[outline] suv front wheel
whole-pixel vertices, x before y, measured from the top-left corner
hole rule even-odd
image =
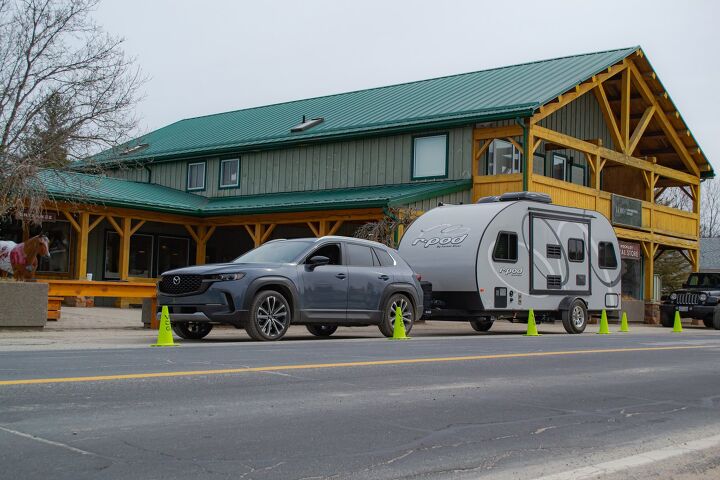
[[[412,302],[404,294],[393,294],[388,298],[383,307],[381,321],[379,328],[382,334],[387,337],[393,337],[394,325],[396,314],[396,309],[400,308],[406,335],[409,334],[413,326],[415,314]]]
[[[171,323],[172,330],[175,334],[184,339],[198,340],[203,338],[209,334],[213,327],[213,324],[202,322],[179,322],[177,323]]]
[[[282,338],[286,333],[291,321],[291,312],[289,304],[285,297],[279,292],[272,290],[267,290],[258,293],[254,299],[251,306],[249,318],[245,327],[248,334],[252,339],[260,341],[273,341]]]

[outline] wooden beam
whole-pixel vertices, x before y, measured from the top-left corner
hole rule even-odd
[[[627,150],[628,155],[632,155],[640,140],[645,130],[649,124],[652,118],[656,108],[654,105],[652,105],[646,109],[640,121],[633,132],[629,140],[629,144]]]
[[[319,229],[315,227],[314,222],[306,222],[308,226],[312,232],[316,237],[320,237]]]
[[[480,173],[480,163],[482,155],[486,152],[493,140],[488,139],[483,141],[482,145],[478,148],[477,146],[479,141],[473,139],[473,144],[475,151],[473,155],[472,174],[474,176],[478,176]]]
[[[89,231],[91,231],[96,227],[105,219],[105,215],[99,215],[89,226]]]
[[[81,230],[81,227],[71,214],[64,210],[61,211],[65,217],[69,222],[75,231],[78,232]]]
[[[144,225],[146,221],[144,220],[140,220],[136,225],[131,228],[130,234],[131,236],[135,234],[139,229],[140,228]]]
[[[674,179],[690,185],[695,185],[699,184],[699,178],[689,174],[640,159],[581,140],[575,138],[540,126],[535,126],[534,131],[535,136],[539,137],[547,141],[563,145],[569,148],[584,152],[598,155],[602,158],[617,163],[648,171],[652,171],[663,177]]]
[[[198,225],[195,233],[196,245],[196,254],[195,265],[201,265],[205,264],[206,252],[206,239],[205,239],[207,228],[205,225]],[[188,230],[192,231],[193,229]]]
[[[631,94],[630,88],[631,80],[631,75],[627,69],[622,72],[621,79],[621,97],[620,120],[620,131],[625,148],[622,150],[627,154],[632,154],[628,148],[630,133],[630,116]]]
[[[107,214],[106,218],[111,225],[115,230],[122,238],[123,235],[123,231],[122,229],[113,217]]]
[[[632,75],[633,82],[648,104],[656,106],[656,117],[662,129],[666,133],[671,144],[675,148],[684,164],[692,174],[699,177],[699,170],[695,162],[688,151],[687,148],[680,138],[677,131],[670,121],[660,105],[656,97],[634,64],[630,62],[629,67],[629,71]]]
[[[186,230],[187,230],[191,237],[196,243],[200,243],[200,240],[195,230],[192,225],[185,224],[184,226]]]
[[[121,281],[127,281],[129,273],[130,239],[131,241],[131,227],[132,219],[127,217],[122,217],[122,233],[120,243],[121,242],[119,268],[119,276]]]
[[[328,235],[334,235],[339,229],[343,224],[345,222],[342,220],[337,220],[339,221],[335,221],[334,225],[331,227],[328,233]]]
[[[602,84],[600,84],[593,90],[600,106],[602,114],[609,129],[614,143],[615,148],[619,151],[624,151],[625,147],[615,116],[608,100]]]
[[[490,140],[500,138],[523,136],[522,128],[518,125],[511,125],[509,126],[481,128],[475,128],[473,131],[473,140]]]
[[[203,240],[204,243],[207,243],[212,236],[216,230],[217,227],[213,225],[214,226],[210,226],[210,227],[205,234],[205,235],[202,240]]]
[[[79,215],[80,222],[79,223],[80,229],[77,233],[78,243],[77,241],[76,258],[76,278],[80,280],[86,279],[87,275],[88,247],[88,241],[90,229],[89,218],[90,216],[88,212],[80,212]]]
[[[270,236],[277,225],[278,224],[271,224],[266,227],[266,228],[263,234],[262,233],[261,243],[265,243]]]

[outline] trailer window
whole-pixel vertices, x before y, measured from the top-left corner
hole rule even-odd
[[[600,242],[598,247],[598,251],[599,267],[607,269],[613,269],[617,268],[617,259],[615,250],[613,244],[609,242]]]
[[[518,255],[517,234],[509,232],[500,232],[498,235],[493,253],[493,260],[501,262],[509,262],[513,263],[517,261]]]
[[[575,262],[584,262],[584,242],[582,239],[570,238],[568,241],[568,257],[570,261]]]

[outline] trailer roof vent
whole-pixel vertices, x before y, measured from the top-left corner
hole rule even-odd
[[[552,202],[550,195],[544,193],[532,192],[508,192],[503,194],[499,197],[499,201],[521,201],[521,200],[537,202],[540,203],[551,204]]]
[[[479,199],[474,203],[478,204],[491,203],[497,202],[501,199],[500,198],[499,196],[487,196]]]
[[[308,120],[306,119],[305,115],[303,115],[301,123],[291,128],[290,131],[293,133],[302,132],[307,130],[319,124],[324,122],[324,118],[320,117]]]

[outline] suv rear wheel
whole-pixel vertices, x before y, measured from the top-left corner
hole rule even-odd
[[[291,313],[288,301],[281,293],[273,290],[267,290],[258,293],[252,303],[250,310],[250,315],[245,328],[248,334],[252,339],[260,341],[273,341],[282,338],[286,333],[291,321]]]
[[[203,338],[209,334],[213,327],[213,324],[202,322],[179,322],[177,323],[171,323],[172,330],[175,334],[184,339],[198,340]]]
[[[312,324],[314,325],[306,325],[307,330],[314,336],[323,337],[328,337],[332,335],[338,329],[337,325],[323,325],[325,324],[318,325]]]
[[[383,307],[381,321],[379,329],[382,334],[387,337],[392,337],[393,335],[396,310],[399,306],[401,310],[406,335],[410,333],[414,323],[415,314],[412,302],[404,294],[393,294],[388,298]]]

